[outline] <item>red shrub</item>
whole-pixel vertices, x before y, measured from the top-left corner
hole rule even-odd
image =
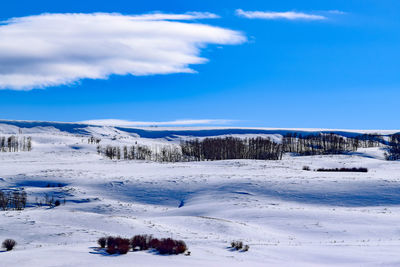
[[[150,241],[152,240],[152,236],[144,235],[135,235],[131,240],[131,245],[134,251],[137,248],[139,248],[139,250],[148,250],[150,246],[149,245]]]
[[[130,248],[130,246],[128,245],[121,245],[118,249],[119,254],[127,254],[129,252]]]
[[[123,238],[119,239],[119,241],[117,245],[117,249],[120,255],[121,254],[127,254],[127,253],[130,249],[130,240],[128,239],[121,239]]]
[[[175,245],[173,240],[169,238],[165,239],[161,239],[161,240],[158,247],[156,248],[160,254],[173,254],[173,250],[174,246]]]
[[[187,247],[184,241],[178,240],[180,241],[176,241],[176,254],[180,254],[185,252],[187,249]]]
[[[123,239],[120,237],[116,237],[114,240],[116,248],[117,247],[123,242]]]
[[[135,235],[131,240],[124,238],[118,237],[114,237],[110,236],[106,238],[100,238],[98,241],[99,245],[101,246],[106,243],[107,245],[106,252],[110,254],[114,254],[118,253],[121,254],[127,254],[131,246],[133,249],[137,248],[140,250],[147,250],[150,248],[157,250],[161,254],[179,254],[183,253],[187,251],[187,247],[184,241],[171,239],[172,238],[160,239],[154,238],[150,235]]]
[[[159,253],[162,254],[177,254],[184,253],[187,249],[187,247],[184,241],[180,241],[174,240],[170,238],[166,238],[168,239],[162,239],[159,244],[157,248],[156,248]]]
[[[105,248],[107,241],[108,240],[104,237],[100,237],[102,238],[99,238],[97,242],[101,248]]]
[[[107,246],[106,252],[109,254],[113,254],[117,253],[117,251],[115,247],[113,246]]]
[[[129,251],[130,247],[130,240],[125,238],[117,237],[116,238],[109,236],[107,239],[107,247],[106,252],[110,254],[114,254],[118,253],[121,254],[125,254]]]
[[[115,247],[115,238],[111,236],[107,237],[107,247]]]
[[[160,244],[160,240],[156,238],[151,238],[151,240],[149,242],[149,248],[153,248],[156,249]]]

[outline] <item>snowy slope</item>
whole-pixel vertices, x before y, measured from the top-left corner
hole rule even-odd
[[[92,125],[81,123],[50,122],[32,121],[18,121],[0,120],[0,133],[5,127],[5,129],[13,127],[15,129],[21,128],[25,132],[33,131],[31,129],[41,129],[45,128],[54,129],[74,134],[81,134],[85,135],[100,131],[103,134],[112,134],[112,132],[123,132],[145,138],[174,138],[178,136],[203,137],[226,135],[284,135],[288,133],[297,133],[305,135],[309,134],[328,133],[335,133],[344,136],[354,136],[362,134],[379,134],[386,135],[400,132],[400,130],[349,130],[327,129],[298,129],[262,128],[215,127],[125,127],[96,125]],[[108,132],[104,133],[104,129],[108,129]]]
[[[65,123],[2,121],[0,125],[0,135],[13,134],[33,136],[33,152],[0,153],[0,188],[25,188],[29,197],[29,207],[22,211],[0,211],[0,240],[13,237],[18,243],[16,250],[0,253],[0,266],[135,266],[367,266],[399,266],[400,226],[400,162],[383,161],[383,150],[378,148],[360,150],[350,155],[294,157],[286,155],[282,161],[233,160],[209,162],[163,163],[136,161],[111,161],[96,154],[96,145],[87,144],[87,136],[102,137],[102,143],[125,144],[141,143],[151,145],[163,144],[192,136],[202,137],[220,135],[254,135],[275,136],[290,130],[268,129],[173,129],[123,128]],[[126,237],[145,233],[160,237],[171,237],[184,240],[188,244],[191,256],[162,256],[147,252],[133,252],[119,256],[104,256],[95,250],[97,238],[107,235],[120,235]],[[301,170],[306,165],[312,168],[368,167],[369,173],[324,173]],[[66,200],[66,204],[53,208],[35,206],[36,198],[45,194]],[[228,247],[231,240],[241,240],[250,245],[249,252],[231,251]],[[337,131],[347,135],[363,133],[355,131]],[[293,129],[289,131],[319,132]],[[396,131],[380,132],[387,135]]]

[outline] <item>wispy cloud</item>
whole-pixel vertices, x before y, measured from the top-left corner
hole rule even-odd
[[[260,11],[245,11],[241,9],[237,9],[236,14],[241,17],[244,17],[250,19],[264,19],[271,20],[278,19],[299,20],[322,20],[326,19],[326,17],[321,15],[311,14],[299,12],[290,11],[284,12]]]
[[[45,14],[11,19],[0,24],[0,89],[27,90],[74,83],[82,79],[106,79],[111,75],[146,75],[180,73],[194,73],[190,65],[207,63],[207,59],[200,56],[202,48],[209,44],[226,45],[240,44],[246,41],[246,37],[240,32],[205,24],[187,22],[187,20],[218,18],[215,14],[205,12],[192,12],[181,14],[171,14],[155,13],[140,15],[124,15],[112,13],[72,14]]]
[[[130,17],[134,20],[186,20],[207,19],[216,19],[221,17],[213,13],[207,12],[189,12],[182,14],[170,14],[154,12],[154,13],[132,16]]]
[[[330,10],[326,12],[328,13],[338,15],[344,15],[348,13],[343,11],[337,10]]]
[[[82,121],[79,123],[91,124],[89,125],[110,126],[123,126],[127,127],[136,126],[180,126],[203,125],[225,125],[234,122],[233,120],[217,119],[210,119],[190,120],[192,119],[185,120],[163,121],[164,122],[148,121],[149,122],[141,121],[133,121],[114,119],[103,119],[101,120],[92,120]]]

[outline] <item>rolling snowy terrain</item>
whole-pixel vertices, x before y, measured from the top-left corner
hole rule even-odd
[[[161,145],[176,145],[184,138],[215,136],[265,136],[278,140],[281,135],[290,132],[321,132],[321,130],[220,128],[127,128],[77,124],[42,122],[0,121],[0,135],[32,136],[32,152],[0,153],[0,189],[24,188],[28,194],[28,207],[21,211],[0,211],[0,241],[10,237],[19,243],[13,251],[0,253],[0,266],[322,266],[400,266],[400,162],[384,160],[384,148],[365,148],[346,155],[302,156],[285,155],[281,161],[241,160],[165,163],[138,161],[111,160],[96,153],[96,144],[88,144],[87,137],[101,138],[101,144],[126,145],[139,143],[154,147]],[[126,255],[106,255],[98,251],[96,242],[99,237],[112,235],[130,238],[138,233],[184,240],[192,255],[161,256],[151,252],[130,252]],[[303,171],[303,166],[309,166],[311,170],[319,168],[367,167],[368,173]],[[57,207],[36,206],[36,198],[41,198],[46,194],[67,202]],[[245,252],[234,251],[229,248],[231,240],[240,240],[249,245],[251,250]],[[350,136],[367,131],[337,130],[338,135]],[[380,131],[381,134],[390,134],[397,131]]]

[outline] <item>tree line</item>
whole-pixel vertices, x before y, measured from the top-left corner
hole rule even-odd
[[[284,153],[282,144],[275,143],[268,138],[257,137],[255,138],[245,138],[225,137],[223,138],[206,138],[202,140],[197,139],[193,140],[189,140],[181,142],[182,154],[189,159],[197,161],[208,160],[244,159],[274,160],[278,160],[282,159],[283,151]]]
[[[94,136],[90,136],[92,137],[88,138],[87,142],[89,143],[87,144],[98,144],[102,141],[101,140],[100,138],[95,138]]]
[[[400,134],[394,134],[389,137],[389,146],[387,150],[386,157],[387,160],[400,160]]]
[[[20,137],[12,135],[7,137],[3,136],[0,137],[0,152],[12,152],[27,151],[31,151],[32,149],[32,141],[31,137]]]
[[[312,155],[341,154],[355,151],[359,148],[379,147],[385,142],[380,135],[365,134],[353,137],[345,137],[332,133],[324,134],[306,135],[304,136],[300,134],[294,133],[293,134],[289,133],[283,137],[282,141],[284,152],[294,153],[300,155]]]
[[[12,209],[17,210],[22,210],[26,207],[27,199],[27,195],[25,191],[24,190],[14,191],[4,191],[0,190],[0,209],[5,210],[3,211]]]
[[[304,135],[294,133],[283,136],[281,142],[277,142],[265,137],[244,138],[230,137],[210,137],[202,139],[192,139],[183,141],[178,145],[163,146],[151,148],[145,145],[122,146],[122,147],[109,145],[104,147],[98,146],[98,153],[103,155],[111,159],[138,160],[144,160],[166,162],[198,161],[211,160],[244,159],[269,160],[281,160],[284,153],[293,153],[300,156],[307,155],[318,155],[343,154],[356,151],[360,148],[381,147],[383,146],[388,147],[387,160],[396,160],[400,159],[400,134],[390,136],[388,141],[384,139],[381,135],[371,134],[365,134],[353,137],[345,137],[332,133],[327,133]]]
[[[144,145],[134,145],[129,147],[125,146],[122,147],[109,145],[105,147],[99,146],[96,148],[98,153],[111,159],[138,160],[147,160],[163,162],[201,161],[206,160],[244,159],[281,160],[283,153],[283,146],[270,140],[269,138],[261,138],[263,137],[241,139],[243,138],[226,137],[222,138],[206,138],[202,140],[198,139],[183,141],[178,145],[164,146],[153,149]]]
[[[164,146],[153,149],[145,145],[141,145],[135,144],[137,145],[118,147],[120,146],[114,146],[108,145],[104,147],[98,145],[97,150],[98,154],[103,155],[111,159],[122,160],[143,160],[165,162],[175,162],[184,161],[184,158],[179,147],[175,146]]]

